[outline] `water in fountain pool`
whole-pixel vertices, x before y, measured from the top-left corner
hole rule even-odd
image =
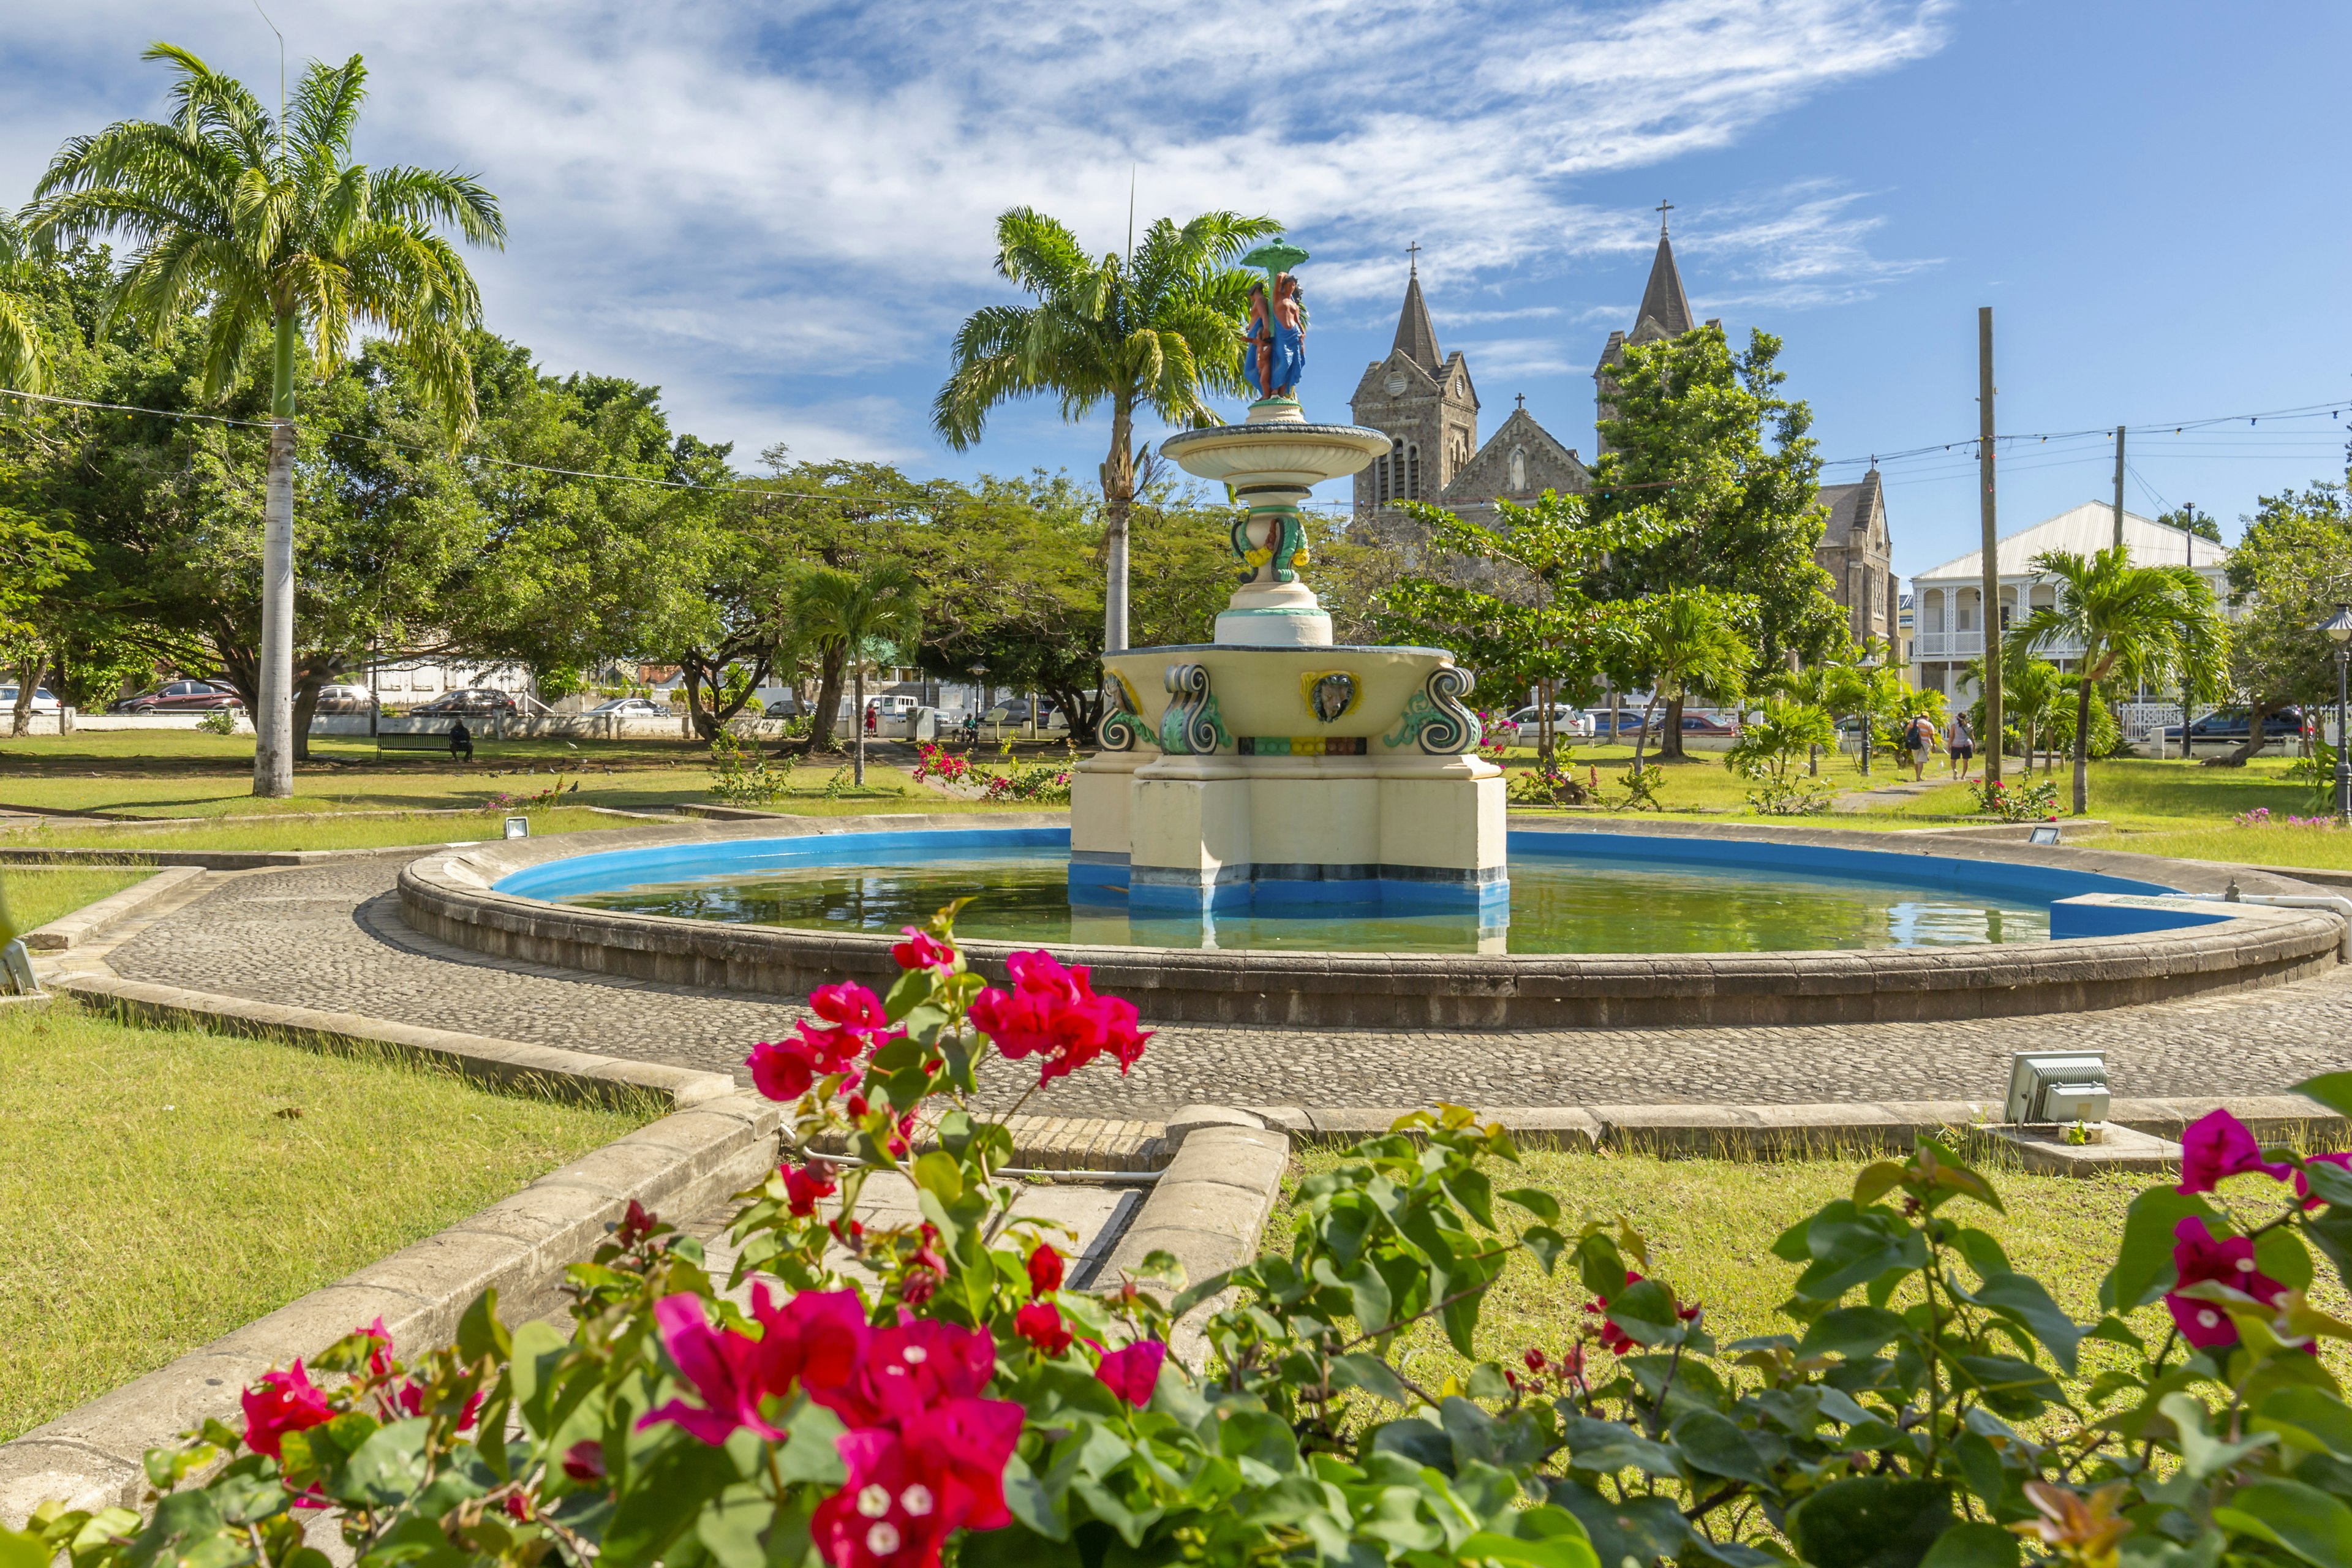
[[[1104,943],[1179,948],[1432,952],[1753,952],[1928,946],[2048,940],[2051,921],[2046,903],[1774,870],[1527,858],[1511,864],[1508,926],[1482,925],[1476,913],[1395,913],[1363,907],[1279,914],[1221,913],[1206,918],[1131,918],[1120,908],[1070,904],[1063,853],[1032,852],[937,859],[917,866],[770,868],[559,897],[562,902],[605,910],[805,929],[892,933],[960,896],[973,899],[957,922],[962,937],[1035,944]]]

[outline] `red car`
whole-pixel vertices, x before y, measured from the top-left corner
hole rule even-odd
[[[194,680],[173,681],[112,704],[109,711],[137,714],[243,709],[243,701],[234,689],[221,683]]]

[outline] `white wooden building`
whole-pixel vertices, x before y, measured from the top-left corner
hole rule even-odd
[[[1966,664],[1983,656],[1985,625],[1980,549],[1914,575],[1910,580],[1914,626],[1911,635],[1912,679],[1916,684],[1942,690],[1949,697],[1973,699],[1975,688],[1963,678]],[[2002,631],[2037,608],[2057,603],[2056,584],[2032,570],[2032,560],[2048,551],[2064,551],[2087,555],[2113,545],[2115,511],[2110,502],[2091,500],[1999,540],[1996,562],[1999,586],[1998,626]],[[2227,605],[2227,547],[2126,510],[2123,539],[2134,565],[2189,565],[2212,585],[2218,602]],[[2043,655],[2063,667],[2082,649],[2058,643],[2044,648]]]

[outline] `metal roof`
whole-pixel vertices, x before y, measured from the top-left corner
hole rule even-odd
[[[2090,500],[1999,540],[1996,558],[1998,574],[2003,578],[2032,576],[2032,558],[2048,551],[2065,551],[2087,555],[2113,545],[2114,512],[2112,502]],[[2134,565],[2193,565],[2200,569],[2220,567],[2227,563],[2231,552],[2224,546],[2135,513],[2126,509],[2123,532],[2128,558]],[[1913,583],[1944,580],[1980,581],[1982,574],[1980,549],[1911,575]]]

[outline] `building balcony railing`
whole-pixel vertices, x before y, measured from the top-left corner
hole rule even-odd
[[[1912,656],[1915,660],[1963,660],[1981,658],[1984,652],[1983,632],[1974,629],[1958,631],[1921,631],[1914,636]],[[2060,660],[2080,657],[2083,646],[2069,639],[2045,645],[2037,651],[2043,659]]]

